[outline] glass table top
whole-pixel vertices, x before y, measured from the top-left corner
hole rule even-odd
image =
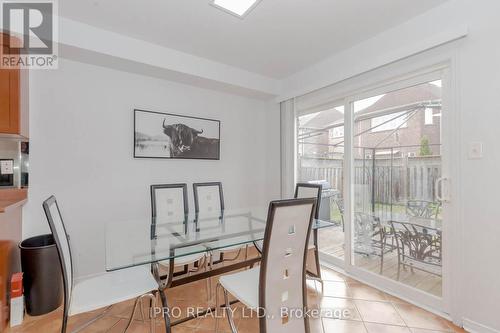
[[[106,223],[105,229],[106,249],[106,271],[112,271],[162,261],[189,256],[200,256],[208,251],[221,250],[243,246],[263,239],[266,226],[268,207],[253,207],[243,209],[225,210],[221,212],[214,212],[196,215],[192,214],[185,216],[162,218],[155,218],[149,217],[117,220]],[[318,229],[335,226],[335,223],[321,220],[313,220],[313,229]]]

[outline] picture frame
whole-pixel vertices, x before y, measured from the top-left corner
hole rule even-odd
[[[184,159],[220,160],[220,120],[153,111],[138,109],[134,109],[134,158]]]

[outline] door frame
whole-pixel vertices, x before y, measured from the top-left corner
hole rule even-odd
[[[458,166],[459,151],[453,143],[458,142],[459,135],[458,131],[459,117],[454,99],[457,83],[451,74],[453,65],[451,61],[446,61],[410,74],[397,77],[351,93],[348,97],[344,98],[344,163],[345,243],[345,250],[344,260],[322,253],[321,260],[327,264],[341,269],[348,275],[429,310],[452,319],[457,324],[461,323],[461,310],[453,307],[452,292],[461,284],[459,280],[461,276],[457,271],[460,267],[461,256],[457,250],[461,235],[459,222],[452,225],[449,221],[460,221],[457,205],[459,192],[455,189],[459,188],[459,169],[450,165]],[[354,164],[352,151],[353,147],[354,116],[353,103],[358,100],[436,80],[442,80],[442,98],[443,102],[441,118],[441,154],[442,158],[441,177],[448,179],[443,185],[443,190],[453,201],[443,202],[443,265],[442,278],[443,290],[442,297],[438,297],[429,293],[354,266],[352,250],[352,232],[352,221],[354,202],[353,197],[354,193],[353,172]],[[453,179],[453,187],[449,181]]]
[[[464,240],[463,217],[461,206],[461,188],[463,144],[461,132],[462,105],[460,99],[460,80],[461,68],[460,41],[454,41],[381,67],[371,69],[363,73],[295,98],[293,112],[291,116],[295,121],[297,111],[301,111],[305,102],[301,99],[305,96],[308,109],[312,105],[324,105],[330,101],[342,100],[347,96],[356,95],[398,82],[407,80],[439,70],[443,71],[443,97],[442,133],[444,140],[442,150],[444,158],[441,175],[448,176],[452,182],[447,184],[452,202],[443,204],[446,223],[443,228],[443,251],[445,255],[443,277],[443,297],[439,298],[426,295],[420,291],[387,279],[376,274],[347,269],[347,262],[320,254],[320,258],[324,264],[351,275],[355,278],[438,314],[451,319],[457,326],[462,326],[464,311],[463,289],[466,285],[464,274],[464,258],[462,246]],[[353,164],[351,158],[352,140],[348,139],[352,132],[352,114],[346,110],[345,129],[346,145],[344,159],[344,169],[346,173],[344,177],[344,191],[352,192],[350,168]],[[282,123],[282,140],[297,139],[286,135],[290,131],[295,131],[295,122]],[[345,202],[346,210],[346,234],[350,234],[351,202],[349,194],[349,202]],[[293,187],[296,181],[293,174],[289,172],[283,175],[282,181]],[[296,165],[297,159],[281,159],[282,169],[286,165]],[[291,146],[281,146],[282,152]],[[294,153],[289,152],[287,157]]]

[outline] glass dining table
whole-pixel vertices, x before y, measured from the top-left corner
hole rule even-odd
[[[184,318],[171,323],[168,313],[168,304],[165,289],[197,281],[243,268],[252,266],[260,261],[259,257],[246,258],[227,265],[221,265],[200,271],[195,274],[181,274],[176,277],[174,269],[176,259],[197,254],[220,252],[230,248],[244,247],[263,240],[267,222],[268,207],[249,207],[244,208],[176,216],[174,212],[164,217],[145,217],[117,219],[106,223],[105,230],[105,244],[106,248],[105,263],[107,271],[114,271],[142,265],[151,265],[153,275],[158,283],[158,289],[162,302],[167,332],[170,332],[170,327],[194,318]],[[317,233],[319,229],[337,226],[334,222],[315,219],[312,226],[313,232]],[[168,267],[168,273],[161,276],[159,266],[160,262]]]

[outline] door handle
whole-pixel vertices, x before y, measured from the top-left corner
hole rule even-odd
[[[451,198],[450,197],[450,191],[449,187],[450,183],[450,178],[446,177],[440,177],[436,179],[435,184],[435,191],[437,200],[438,200],[442,202],[450,202]],[[444,182],[447,185],[443,186]]]

